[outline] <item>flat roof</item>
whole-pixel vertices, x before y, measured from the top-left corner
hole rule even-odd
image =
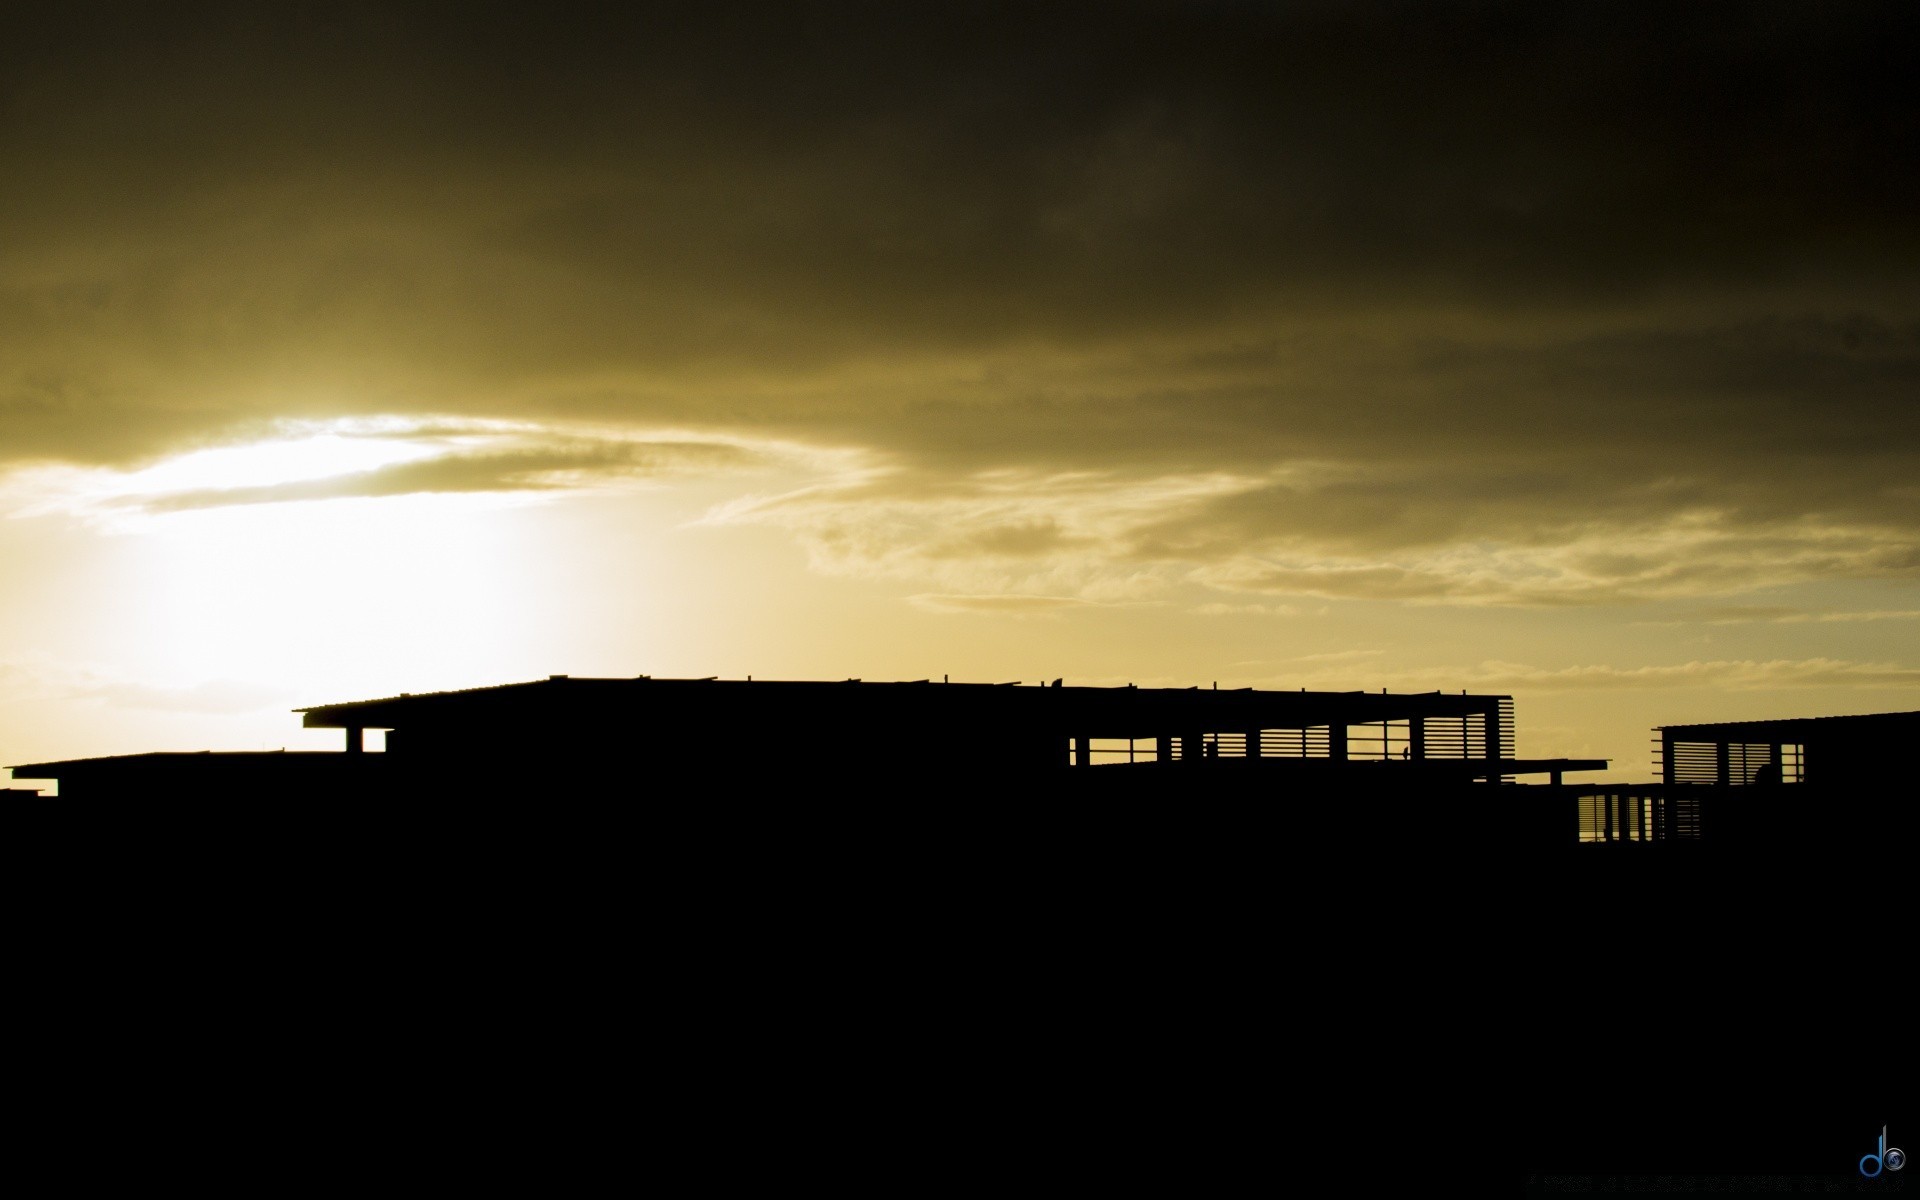
[[[1920,727],[1920,712],[1885,713],[1656,726],[1656,732],[1692,734],[1704,740],[1717,740],[1723,738],[1793,741],[1810,734],[1859,732]]]
[[[1240,689],[1059,686],[1052,683],[953,683],[930,681],[721,680],[717,678],[552,678],[457,691],[401,695],[296,709],[307,728],[394,728],[407,722],[593,714],[652,709],[675,713],[708,706],[742,715],[837,712],[872,719],[899,718],[911,710],[935,719],[1009,719],[1074,725],[1090,736],[1125,736],[1127,730],[1170,732],[1181,722],[1192,722],[1196,731],[1254,728],[1306,728],[1330,724],[1362,724],[1419,717],[1456,717],[1496,711],[1511,698],[1503,695]]]
[[[350,754],[340,751],[197,751],[193,752],[150,752],[14,765],[9,768],[16,779],[55,779],[63,774],[172,766],[196,766],[217,769],[243,769],[248,767],[295,763],[303,767],[315,764],[325,767],[333,762],[356,763],[377,759],[380,755]]]

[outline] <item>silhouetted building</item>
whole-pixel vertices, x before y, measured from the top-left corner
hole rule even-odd
[[[1915,789],[1912,747],[1920,743],[1920,712],[1663,726],[1656,728],[1662,774],[1660,783],[1580,788],[1580,838],[1587,842],[1642,843],[1690,841],[1704,844],[1838,849],[1896,835],[1912,823],[1910,797]]]
[[[1662,778],[1666,784],[1709,784],[1727,787],[1809,783],[1839,788],[1873,788],[1891,782],[1890,769],[1907,774],[1914,746],[1920,743],[1920,712],[1878,714],[1704,724],[1660,727]]]
[[[1604,760],[1534,760],[1515,757],[1512,701],[1506,696],[1064,686],[907,682],[556,678],[455,692],[400,696],[302,709],[305,727],[344,730],[343,753],[151,754],[16,766],[15,777],[59,779],[63,796],[204,795],[210,796],[357,795],[489,796],[537,789],[562,795],[611,797],[669,806],[730,796],[743,787],[764,798],[799,780],[825,792],[898,798],[1033,787],[1056,795],[1161,793],[1206,778],[1208,794],[1258,794],[1279,799],[1405,795],[1432,800],[1525,777],[1604,768]],[[387,731],[384,752],[363,749],[369,729]]]

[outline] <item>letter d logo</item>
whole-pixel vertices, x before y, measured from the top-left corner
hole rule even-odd
[[[1881,1174],[1883,1169],[1899,1170],[1905,1165],[1904,1153],[1896,1147],[1890,1150],[1886,1147],[1886,1128],[1884,1125],[1878,1141],[1876,1151],[1863,1156],[1859,1162],[1859,1170],[1864,1177],[1875,1178]],[[1870,1160],[1873,1164],[1873,1169],[1869,1172],[1867,1164]]]

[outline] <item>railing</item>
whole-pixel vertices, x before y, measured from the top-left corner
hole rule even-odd
[[[1174,762],[1192,758],[1333,759],[1337,743],[1343,751],[1338,757],[1353,761],[1406,761],[1410,760],[1473,761],[1516,757],[1511,704],[1503,702],[1497,713],[1425,718],[1418,723],[1407,719],[1327,726],[1190,733],[1138,738],[1088,738],[1083,760],[1078,739],[1068,740],[1067,760],[1092,764]]]
[[[1583,843],[1615,843],[1696,840],[1701,836],[1700,796],[1690,788],[1670,788],[1657,784],[1585,786],[1577,791],[1579,841]]]

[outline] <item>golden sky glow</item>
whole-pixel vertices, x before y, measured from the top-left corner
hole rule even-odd
[[[1613,757],[1615,778],[1647,778],[1646,729],[1661,723],[1920,708],[1920,320],[1913,113],[1902,57],[1920,21],[1905,5],[1396,6],[1105,3],[493,10],[479,5],[73,6],[0,18],[0,764],[144,750],[332,745],[298,731],[292,706],[564,674],[996,679],[1513,692],[1524,754]]]

